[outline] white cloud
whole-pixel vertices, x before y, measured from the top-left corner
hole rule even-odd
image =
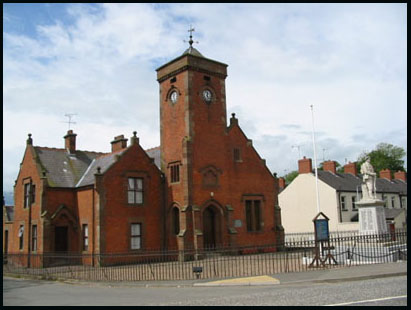
[[[228,117],[235,112],[246,135],[255,141],[256,148],[271,169],[281,175],[285,169],[296,170],[297,151],[290,149],[292,145],[304,144],[306,154],[310,148],[311,116],[310,105],[314,104],[318,149],[327,148],[327,153],[341,163],[346,156],[353,160],[365,149],[371,150],[380,142],[396,143],[406,148],[406,7],[400,4],[194,4],[179,4],[131,4],[69,5],[66,18],[51,16],[52,23],[36,24],[37,35],[29,37],[23,33],[4,32],[3,62],[4,166],[14,167],[16,177],[20,158],[14,154],[23,154],[27,133],[32,132],[35,141],[44,146],[61,147],[66,128],[64,113],[77,112],[75,130],[80,148],[88,150],[109,151],[111,138],[122,133],[128,137],[136,130],[144,147],[152,147],[159,144],[159,123],[158,86],[155,69],[181,54],[187,46],[182,40],[188,38],[188,25],[195,26],[194,39],[201,42],[196,46],[204,56],[229,64],[226,85]],[[9,188],[14,180],[10,169],[3,175],[4,185]],[[15,23],[20,20],[5,10],[6,23]],[[369,137],[362,142],[354,137],[362,136]],[[286,126],[291,124],[299,127],[294,129]]]

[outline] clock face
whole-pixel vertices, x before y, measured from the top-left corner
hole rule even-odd
[[[203,98],[207,103],[211,102],[212,98],[212,94],[211,91],[206,89],[207,90],[204,90],[202,94]]]
[[[176,103],[177,101],[178,96],[177,91],[173,91],[170,96],[170,99],[172,103]]]

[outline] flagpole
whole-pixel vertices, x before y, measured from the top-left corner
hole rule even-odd
[[[316,185],[316,196],[317,210],[319,214],[320,212],[319,191],[318,186],[318,179],[317,160],[316,149],[315,140],[314,121],[313,105],[310,105],[311,110],[312,114],[312,138],[313,142],[314,158],[315,173]]]

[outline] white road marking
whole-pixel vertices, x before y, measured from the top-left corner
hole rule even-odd
[[[353,304],[357,303],[361,303],[377,301],[387,300],[392,299],[403,298],[407,298],[407,295],[403,295],[401,296],[395,296],[382,298],[366,300],[358,301],[349,302],[336,304],[326,305],[327,306],[339,306]]]

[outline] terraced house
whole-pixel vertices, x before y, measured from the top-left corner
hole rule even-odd
[[[357,171],[355,163],[347,163],[344,167],[344,173],[337,173],[336,161],[326,161],[323,166],[323,170],[318,172],[318,186],[320,210],[329,217],[329,229],[334,232],[341,231],[359,231],[357,202],[362,198],[362,176]],[[311,159],[305,157],[298,161],[299,174],[279,195],[279,203],[282,213],[282,222],[287,233],[305,233],[314,231],[312,220],[318,212],[316,200],[316,182]],[[385,213],[388,228],[392,230],[396,228],[405,228],[407,223],[407,188],[406,173],[402,171],[395,172],[393,179],[390,171],[387,169],[380,171],[379,176],[376,180],[376,190],[377,198],[385,201]]]
[[[121,135],[114,138],[110,154],[76,150],[77,135],[70,129],[64,137],[64,149],[33,146],[33,138],[29,135],[24,156],[14,188],[14,216],[3,229],[8,239],[6,251],[10,253],[37,253],[56,252],[94,254],[103,253],[138,253],[148,249],[198,249],[256,244],[274,244],[282,241],[283,233],[277,200],[278,182],[254,148],[252,142],[243,132],[236,117],[232,115],[227,125],[225,84],[227,65],[204,57],[197,49],[193,48],[191,39],[189,48],[180,56],[157,69],[157,79],[159,83],[160,126],[161,146],[148,150],[142,149],[135,131],[128,146],[128,139]]]

